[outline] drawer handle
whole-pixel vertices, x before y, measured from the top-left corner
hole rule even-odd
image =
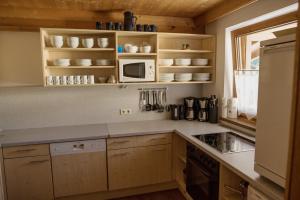
[[[125,152],[125,153],[114,154],[110,157],[124,156],[129,154],[129,152]]]
[[[48,160],[33,160],[35,161],[30,161],[29,164],[39,164],[42,163],[50,161]]]
[[[17,153],[26,152],[35,151],[37,149],[21,149],[14,151]]]

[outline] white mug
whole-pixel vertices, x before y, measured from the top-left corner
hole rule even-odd
[[[89,75],[88,78],[88,84],[94,84],[94,75]]]
[[[51,38],[51,45],[56,48],[60,48],[62,47],[64,42],[63,40],[63,36],[57,35],[53,35]]]
[[[81,83],[84,84],[88,84],[88,76],[87,75],[83,75],[81,79]]]
[[[78,85],[81,84],[81,76],[80,75],[76,75],[74,81],[74,83]]]
[[[82,42],[83,47],[88,48],[92,48],[94,45],[94,38],[84,38],[83,37]]]
[[[79,37],[68,37],[67,39],[67,43],[69,47],[73,48],[77,48],[79,45]]]
[[[54,85],[60,85],[60,76],[55,76],[54,79]]]
[[[53,76],[50,75],[46,77],[48,78],[46,79],[47,85],[53,85]]]
[[[73,85],[74,83],[74,77],[75,76],[72,75],[68,76],[68,83],[69,85]]]
[[[62,76],[61,77],[61,84],[63,85],[67,85],[67,77],[68,76],[64,75]]]

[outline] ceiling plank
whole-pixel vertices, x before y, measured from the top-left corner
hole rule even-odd
[[[214,7],[196,17],[194,17],[194,21],[196,26],[202,26],[212,22],[239,9],[243,7],[247,6],[259,0],[227,0],[220,3]]]

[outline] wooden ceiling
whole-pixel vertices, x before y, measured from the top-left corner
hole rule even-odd
[[[43,8],[56,10],[55,9],[79,10],[100,11],[120,11],[131,10],[139,15],[169,16],[178,17],[187,17],[191,18],[199,15],[221,2],[226,0],[0,0],[0,6],[18,7],[36,9]]]
[[[106,22],[110,21],[117,22],[123,22],[123,12],[127,10],[133,11],[138,18],[138,23],[143,24],[156,24],[160,32],[176,32],[199,33],[204,33],[204,29],[205,25],[231,12],[258,0],[0,0],[0,30],[29,31],[38,31],[40,27],[49,28],[83,28],[94,29],[96,21]]]

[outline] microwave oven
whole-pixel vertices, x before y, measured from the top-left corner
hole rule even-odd
[[[122,82],[148,82],[155,81],[155,60],[153,59],[119,59],[119,81]]]

